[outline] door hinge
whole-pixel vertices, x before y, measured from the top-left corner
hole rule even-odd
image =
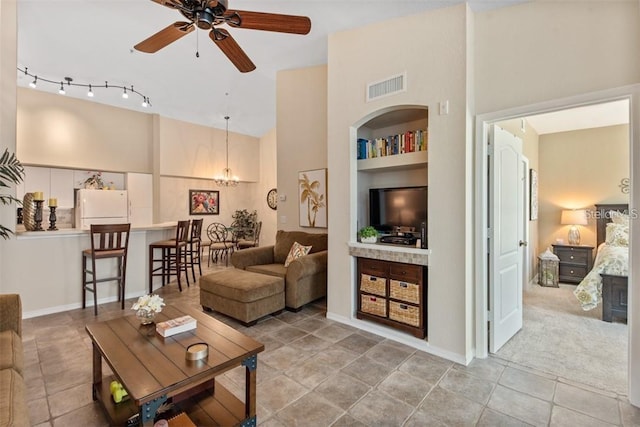
[[[494,154],[494,146],[492,145],[488,145],[487,148],[487,155],[491,156],[492,155]]]

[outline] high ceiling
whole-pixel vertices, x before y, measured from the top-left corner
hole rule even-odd
[[[462,0],[322,0],[229,0],[229,8],[234,9],[308,16],[312,23],[311,33],[304,36],[225,27],[258,68],[254,72],[241,74],[211,41],[206,31],[196,30],[154,54],[141,53],[133,49],[134,45],[174,22],[184,20],[179,12],[149,0],[18,0],[18,67],[42,78],[58,81],[70,76],[76,84],[94,84],[94,101],[218,128],[225,128],[224,115],[230,115],[229,130],[258,137],[275,127],[275,84],[277,71],[323,64],[327,63],[327,36],[331,33],[397,17],[464,2]],[[101,88],[106,80],[111,85],[133,87],[150,98],[151,107],[145,109],[141,105],[142,98],[132,95],[125,101],[118,90]],[[468,2],[474,11],[505,6],[527,0],[473,0]],[[86,99],[87,88],[68,87],[65,96]],[[57,94],[60,84],[47,84],[40,79],[37,89]],[[18,71],[18,85],[24,87],[34,80]]]

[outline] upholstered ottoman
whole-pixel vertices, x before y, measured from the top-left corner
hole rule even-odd
[[[200,290],[200,302],[205,312],[211,309],[241,321],[246,327],[254,324],[262,317],[283,310],[285,306],[284,283],[283,278],[269,275],[251,272],[239,269],[231,269],[201,277],[199,282]]]

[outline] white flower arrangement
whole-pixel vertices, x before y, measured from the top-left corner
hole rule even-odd
[[[164,300],[158,295],[154,294],[150,294],[139,297],[138,301],[130,308],[133,310],[140,310],[148,312],[158,313],[162,311],[162,307],[165,306]]]

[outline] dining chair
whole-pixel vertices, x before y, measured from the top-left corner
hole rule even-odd
[[[202,242],[201,235],[203,223],[203,219],[197,219],[191,221],[191,229],[189,235],[187,253],[188,263],[191,268],[192,276],[194,282],[196,281],[195,270],[195,265],[198,265],[199,275],[202,276],[201,263],[201,246]]]
[[[236,242],[236,246],[239,250],[247,248],[259,246],[259,238],[261,231],[262,221],[258,221],[254,226],[249,235],[244,238],[240,239]]]
[[[207,236],[210,242],[209,248],[208,267],[212,259],[216,262],[224,256],[228,266],[228,254],[233,244],[228,239],[228,229],[223,223],[211,223],[207,228]]]
[[[121,309],[124,309],[126,273],[126,264],[131,223],[125,223],[123,224],[94,224],[90,225],[90,230],[91,248],[82,251],[82,282],[83,286],[82,307],[86,308],[86,291],[92,292],[94,296],[94,315],[97,315],[97,284],[102,282],[117,281],[118,285],[118,301],[121,301]],[[116,272],[101,278],[97,278],[96,260],[117,259],[117,267]]]
[[[162,277],[162,287],[169,283],[172,275],[176,275],[179,289],[182,292],[181,274],[184,270],[187,284],[189,286],[187,254],[188,250],[188,234],[190,219],[183,221],[178,221],[176,228],[176,233],[175,238],[166,240],[158,241],[149,244],[149,293],[153,293],[153,277],[158,276]],[[160,258],[154,258],[154,249],[160,249]],[[154,267],[154,263],[160,263],[159,267]]]

